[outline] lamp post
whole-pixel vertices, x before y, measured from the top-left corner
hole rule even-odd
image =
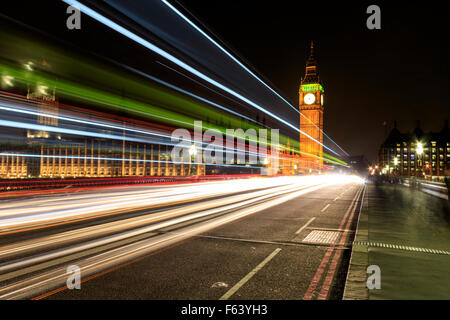
[[[428,172],[430,176],[430,182],[432,180],[432,176],[431,169],[429,164],[426,164],[426,169],[428,169]]]
[[[191,175],[194,173],[192,172],[195,167],[195,164],[193,168],[192,164],[193,160],[195,161],[195,157],[197,153],[197,149],[195,145],[196,144],[192,144],[189,148],[188,152],[190,157],[189,166],[189,174]],[[197,166],[198,168],[198,163]]]
[[[191,157],[196,155],[197,154],[197,150],[195,145],[193,144],[192,144],[189,149],[189,154]]]
[[[399,162],[398,157],[397,155],[394,159],[394,172],[397,176],[398,174],[398,164]]]
[[[422,143],[418,141],[416,145],[416,153],[418,157],[417,159],[418,161],[418,167],[417,174],[419,178],[422,178],[422,165],[421,156],[423,153],[423,145]]]
[[[6,75],[3,75],[2,78],[2,88],[11,87],[15,84],[13,84],[14,77]]]

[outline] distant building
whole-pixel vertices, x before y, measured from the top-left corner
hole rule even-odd
[[[205,175],[205,165],[196,163],[176,163],[171,160],[171,148],[167,145],[125,141],[125,131],[123,131],[123,140],[113,140],[102,138],[91,138],[83,136],[72,136],[68,134],[53,133],[48,131],[27,129],[25,133],[21,131],[15,130],[15,136],[24,136],[22,144],[12,143],[3,143],[0,157],[0,179],[41,178],[111,177],[150,176],[176,176]],[[58,122],[59,106],[55,94],[55,88],[49,93],[47,87],[40,85],[35,91],[28,90],[27,99],[31,102],[36,104],[38,113],[34,120],[38,124],[56,128],[62,124]]]
[[[357,155],[355,156],[349,156],[344,159],[348,164],[352,172],[361,175],[367,175],[368,171],[369,163],[367,159],[364,155]]]
[[[393,174],[406,177],[414,177],[425,178],[433,180],[443,180],[445,176],[450,177],[450,131],[448,127],[448,120],[446,120],[443,129],[439,132],[423,132],[418,121],[415,129],[410,133],[401,133],[397,128],[395,123],[393,128],[379,150],[378,157],[378,167],[386,174]]]

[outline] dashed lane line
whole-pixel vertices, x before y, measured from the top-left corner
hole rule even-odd
[[[260,270],[271,260],[282,250],[279,248],[277,248],[257,266],[249,273],[235,285],[220,298],[219,300],[226,300],[228,299],[236,292],[247,282]]]
[[[323,276],[330,262],[330,260],[334,251],[334,244],[328,248],[309,285],[308,288],[303,297],[303,300],[312,300]],[[363,188],[357,191],[354,197],[344,215],[341,221],[340,225],[338,229],[343,229],[348,219],[352,220],[353,216],[359,197],[362,192]],[[329,279],[328,275],[331,270],[328,270],[326,277],[322,286],[322,291],[324,290],[324,286],[328,284],[324,282]],[[345,233],[341,237],[341,243],[347,233],[343,232]],[[325,289],[328,291],[329,287]],[[349,229],[346,226],[345,229]]]
[[[356,241],[352,244],[355,246],[359,246],[376,247],[392,249],[408,251],[422,252],[427,253],[437,254],[450,255],[450,251],[436,249],[426,248],[408,246],[391,244],[387,243],[373,242],[360,241]]]
[[[315,217],[312,217],[310,220],[296,231],[295,234],[300,234],[300,232],[302,232],[311,222],[315,220]]]
[[[328,204],[320,211],[323,212],[326,210],[327,210],[327,208],[332,204]]]

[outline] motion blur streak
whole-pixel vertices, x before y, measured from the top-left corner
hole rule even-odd
[[[65,3],[78,8],[83,12],[91,17],[123,35],[147,48],[179,66],[189,72],[236,97],[284,124],[319,144],[339,157],[339,154],[304,132],[289,122],[279,117],[273,113],[263,108],[257,104],[213,79],[205,75],[172,55],[161,49],[155,45],[131,32],[128,30],[77,1],[71,0],[63,0]]]
[[[152,128],[155,124],[148,123],[149,129],[131,124],[125,125],[118,124],[116,120],[104,117],[102,121],[98,120],[94,120],[78,115],[78,113],[66,111],[61,109],[58,114],[46,114],[47,118],[57,119],[61,126],[52,126],[30,123],[33,120],[26,117],[32,115],[39,116],[41,113],[37,104],[23,99],[19,96],[13,95],[9,95],[5,94],[0,94],[0,110],[6,110],[9,120],[4,119],[0,120],[0,126],[24,129],[30,129],[88,137],[101,138],[119,141],[137,142],[168,146],[173,146],[176,144],[171,142],[171,133],[168,129]],[[0,155],[9,156],[48,158],[79,159],[84,159],[84,157],[70,156],[37,155],[29,154],[15,154],[11,152],[7,154],[0,153]],[[321,157],[304,152],[302,154],[317,158],[333,164],[344,165],[338,161],[335,161],[325,154]],[[91,157],[86,158],[91,160],[112,161],[120,161],[124,159],[120,158],[106,157]],[[167,161],[132,159],[129,161],[152,163],[166,163]],[[245,154],[245,152],[238,149],[228,148],[224,143],[224,150],[234,152],[237,154]],[[262,154],[254,150],[249,149],[246,151],[249,155],[266,156]],[[211,148],[199,145],[199,150],[211,150]],[[168,163],[173,164],[190,163],[177,161],[168,161]],[[80,130],[77,124],[81,124],[83,128],[89,128],[89,130]],[[266,146],[271,147],[276,146],[270,142],[265,142]],[[227,167],[230,165],[224,164],[216,164],[222,167]],[[233,164],[232,167],[246,167],[239,165]],[[125,135],[124,131],[125,131],[134,135]],[[191,165],[200,164],[196,162],[190,162]],[[272,156],[273,160],[282,158]],[[247,140],[257,142],[257,140],[251,139]],[[106,132],[103,128],[110,129]],[[29,120],[24,123],[23,119]],[[184,138],[179,141],[185,141]],[[246,166],[252,168],[254,166]]]
[[[297,108],[293,107],[290,103],[263,81],[249,69],[244,65],[237,59],[227,51],[207,34],[196,25],[178,10],[167,1],[166,0],[162,0],[162,2],[193,27],[217,47],[229,57],[261,83],[275,94],[290,106],[297,112],[299,112]]]
[[[316,176],[263,178],[158,187],[131,187],[118,190],[108,190],[69,194],[63,198],[53,196],[36,198],[4,201],[0,206],[0,227],[2,231],[45,224],[56,221],[70,222],[74,218],[98,216],[103,213],[117,213],[116,221],[98,219],[96,224],[54,231],[47,235],[36,234],[30,239],[18,241],[0,247],[0,282],[8,282],[0,288],[0,299],[16,299],[33,297],[64,285],[67,278],[66,267],[61,267],[61,263],[73,263],[80,267],[84,278],[102,271],[145,255],[211,229],[260,211],[280,204],[313,191],[333,185],[355,183],[362,183],[362,179],[352,176],[323,175]],[[162,206],[157,210],[148,210],[154,206]]]
[[[84,217],[94,216],[106,211],[127,209],[128,210],[163,204],[168,205],[188,200],[192,201],[207,197],[221,196],[232,193],[252,191],[256,189],[271,188],[289,184],[293,186],[317,184],[335,180],[335,176],[327,176],[288,177],[225,181],[173,186],[156,189],[151,187],[136,191],[98,192],[85,200],[86,195],[70,195],[62,199],[58,197],[52,198],[45,198],[45,206],[37,206],[34,199],[22,200],[18,202],[0,204],[0,233],[20,228],[24,226],[28,227],[69,220]]]
[[[180,88],[167,82],[150,75],[131,67],[121,64],[122,67],[144,77],[152,80],[174,90],[192,97],[196,99],[223,110],[228,112],[239,117],[241,117],[251,122],[253,122],[261,126],[264,125],[263,124],[251,118],[230,109],[214,102],[192,93],[186,90]]]
[[[166,5],[184,20],[199,32],[229,57],[261,83],[282,100],[290,107],[295,111],[305,118],[309,120],[308,118],[289,102],[285,99],[268,85],[237,59],[224,48],[213,39],[190,20],[172,5],[166,0],[160,0]],[[325,136],[342,151],[347,155],[349,154],[343,149],[322,130],[320,129]],[[312,121],[310,121],[313,125],[317,127]]]

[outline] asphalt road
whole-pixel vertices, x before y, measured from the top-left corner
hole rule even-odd
[[[70,210],[70,221],[42,222],[44,214],[37,219],[33,210],[32,218],[40,223],[28,229],[20,222],[20,227],[8,225],[0,247],[0,297],[4,299],[35,298],[44,299],[341,299],[352,241],[364,187],[360,183],[349,181],[333,182],[322,180],[320,182],[296,183],[291,182],[265,185],[258,182],[247,190],[238,190],[235,183],[227,194],[206,198],[200,193],[197,198],[183,199],[182,203],[163,202],[162,207],[152,208],[132,208],[128,211],[104,216],[94,214],[94,218],[74,218]],[[65,285],[67,265],[78,265],[81,269],[81,290],[69,290]],[[77,199],[71,203],[81,204],[83,213],[85,201]]]

